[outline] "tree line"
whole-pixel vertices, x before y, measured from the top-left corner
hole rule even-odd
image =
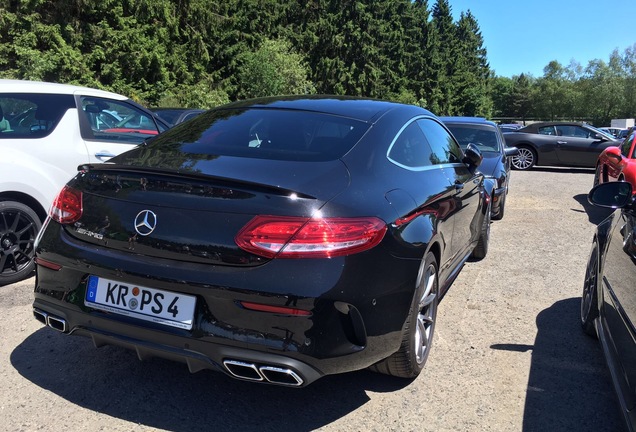
[[[539,78],[523,75],[508,78],[495,76],[488,63],[486,50],[478,22],[469,10],[454,21],[449,0],[363,0],[47,0],[0,0],[0,77],[80,84],[122,93],[148,106],[212,107],[234,100],[270,95],[319,93],[371,97],[421,105],[437,114],[518,118],[579,118],[600,122],[615,117],[635,117],[633,93],[636,89],[635,46],[621,55],[613,53],[608,64],[598,60],[583,68],[577,65],[564,67],[555,61],[546,66],[545,75]]]

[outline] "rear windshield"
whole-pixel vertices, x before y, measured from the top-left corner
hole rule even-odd
[[[338,159],[348,152],[359,140],[369,128],[369,124],[350,118],[314,112],[279,109],[257,109],[253,108],[209,111],[200,115],[186,124],[178,125],[155,138],[148,144],[155,152],[164,148],[169,151],[212,156],[228,156],[277,160],[314,161],[324,161]]]
[[[471,143],[478,147],[481,152],[500,152],[500,146],[498,138],[498,132],[493,126],[473,124],[446,124],[446,125],[458,142],[464,151],[467,147],[469,143]]]

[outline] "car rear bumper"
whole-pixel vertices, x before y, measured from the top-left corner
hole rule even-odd
[[[160,335],[158,339],[150,338],[152,331],[136,331],[127,326],[118,324],[100,317],[92,317],[88,320],[83,319],[82,315],[41,300],[35,300],[33,308],[34,315],[37,320],[62,333],[90,337],[97,348],[108,345],[120,346],[135,351],[139,359],[143,360],[153,357],[159,357],[185,363],[192,374],[206,369],[222,372],[239,379],[295,387],[301,387],[309,384],[325,374],[300,360],[286,356],[219,344],[212,344],[171,335]],[[144,339],[134,338],[135,333]]]
[[[154,259],[146,261],[133,254],[123,260],[120,253],[86,249],[76,256],[70,249],[63,256],[40,250],[37,257],[63,266],[59,271],[38,265],[33,307],[36,319],[63,333],[91,337],[97,347],[108,344],[123,346],[135,350],[140,359],[155,356],[186,362],[191,372],[207,369],[221,371],[235,378],[291,386],[304,386],[325,375],[363,369],[389,356],[399,348],[403,329],[411,302],[419,264],[418,260],[394,258],[380,246],[369,252],[380,256],[374,257],[357,255],[326,260],[275,260],[257,268],[221,269],[209,266],[181,264],[166,271],[167,263]],[[84,302],[89,275],[196,296],[197,300],[192,328],[187,330],[92,308]],[[252,302],[282,308],[289,307],[311,312],[305,316],[245,309],[240,302]],[[100,254],[100,262],[114,262],[113,269],[97,268],[91,264],[94,254]],[[371,265],[377,259],[384,265]]]

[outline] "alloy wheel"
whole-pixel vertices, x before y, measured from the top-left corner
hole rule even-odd
[[[39,219],[29,208],[19,203],[3,202],[0,206],[0,285],[16,282],[31,272],[33,268],[34,248],[35,239],[41,226]]]
[[[519,170],[525,170],[529,169],[534,165],[535,161],[534,153],[531,149],[520,147],[518,150],[518,154],[512,157],[511,163],[513,167]]]
[[[594,322],[595,319],[598,315],[597,298],[598,276],[598,248],[596,244],[594,244],[587,264],[581,300],[581,311],[580,309],[581,325],[586,333],[593,336],[595,335]]]
[[[415,356],[418,364],[422,364],[426,359],[430,351],[437,309],[438,299],[438,289],[436,269],[434,265],[430,264],[425,271],[423,283],[424,289],[418,304],[418,310],[415,335]]]

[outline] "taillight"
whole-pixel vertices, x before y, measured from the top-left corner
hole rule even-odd
[[[64,187],[55,199],[50,210],[49,214],[52,220],[56,221],[62,224],[69,224],[75,222],[81,218],[83,209],[82,206],[82,192],[67,186]]]
[[[325,258],[355,254],[370,249],[380,243],[386,231],[386,224],[381,220],[374,217],[360,218],[317,218],[313,219],[298,217],[264,216],[260,215],[253,218],[235,237],[236,244],[244,250],[268,258]]]

